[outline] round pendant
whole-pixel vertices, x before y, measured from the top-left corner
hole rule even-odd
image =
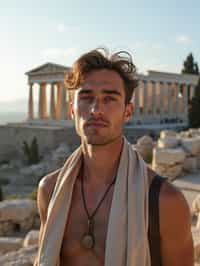
[[[84,247],[86,249],[92,249],[94,247],[95,241],[94,236],[90,234],[84,234],[81,240],[81,244],[83,248]]]

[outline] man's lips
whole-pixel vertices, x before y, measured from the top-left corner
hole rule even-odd
[[[86,123],[86,126],[90,127],[88,126],[100,127],[104,127],[108,126],[108,123],[103,121],[90,121]]]

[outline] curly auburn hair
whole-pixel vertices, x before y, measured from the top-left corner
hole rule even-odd
[[[125,94],[126,95],[125,100],[125,104],[127,104],[131,101],[134,91],[138,84],[138,82],[135,76],[136,72],[136,68],[132,61],[132,57],[129,53],[125,51],[121,51],[114,53],[110,55],[106,48],[97,48],[99,49],[92,50],[87,53],[83,54],[80,58],[77,59],[73,65],[72,69],[66,74],[65,84],[69,91],[73,91],[77,89],[81,84],[84,80],[84,77],[89,73],[96,70],[105,69],[116,71],[120,76],[124,82]]]

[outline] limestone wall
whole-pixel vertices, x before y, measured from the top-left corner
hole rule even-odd
[[[74,127],[52,126],[33,125],[23,124],[7,124],[9,125],[0,126],[0,161],[4,160],[8,160],[13,157],[22,156],[22,149],[23,141],[30,143],[34,137],[36,137],[39,145],[39,150],[40,156],[46,152],[54,149],[58,147],[60,143],[66,143],[70,148],[72,150],[79,145],[80,141],[77,135]],[[160,130],[140,128],[127,127],[123,130],[125,135],[131,143],[135,143],[138,138],[146,134],[151,135],[158,135]]]
[[[22,149],[23,141],[31,142],[34,137],[36,137],[38,142],[39,148],[39,153],[42,154],[57,147],[61,143],[66,142],[69,146],[73,146],[79,144],[79,139],[75,132],[74,128],[53,127],[28,125],[18,124],[13,125],[0,126],[0,161],[12,158],[18,156],[22,156]]]

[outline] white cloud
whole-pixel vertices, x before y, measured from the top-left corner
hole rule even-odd
[[[149,69],[150,70],[160,71],[162,72],[179,73],[180,71],[179,67],[177,65],[165,63],[160,62],[160,59],[156,58],[152,59],[149,59],[141,60],[138,65],[139,74],[140,73],[147,73]]]
[[[59,23],[57,26],[57,31],[61,33],[68,31],[74,31],[78,29],[78,28],[79,27],[75,26],[70,25],[72,26],[66,25],[63,23]]]
[[[77,49],[72,47],[73,48],[64,49],[62,52],[64,56],[69,56],[70,55],[71,56],[76,54],[77,53]]]
[[[62,32],[61,33],[65,31],[66,30],[66,26],[63,24],[61,23],[57,25],[57,28],[58,32]]]
[[[47,59],[48,58],[53,59],[57,59],[63,57],[73,56],[77,53],[77,49],[73,47],[65,49],[53,48],[48,48],[42,51],[42,56]]]
[[[163,46],[161,43],[154,43],[147,41],[135,41],[132,46],[133,48],[138,50],[139,49],[145,49],[146,51],[148,50],[152,50],[152,49],[156,51],[161,50]]]
[[[145,46],[145,42],[139,41],[135,41],[137,42],[133,43],[133,47],[136,48],[140,48]]]
[[[185,34],[180,34],[182,35],[178,35],[176,38],[176,41],[179,43],[186,44],[191,42],[191,40],[190,36],[189,36]]]
[[[159,43],[153,43],[152,46],[152,48],[156,50],[160,50],[162,47],[163,46]]]

